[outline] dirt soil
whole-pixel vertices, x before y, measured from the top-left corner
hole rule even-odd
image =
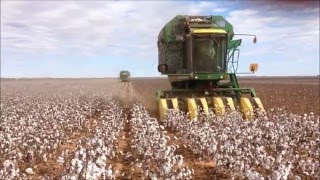
[[[316,115],[320,115],[320,77],[241,77],[237,80],[239,80],[240,87],[252,87],[256,89],[257,94],[261,99],[267,111],[273,108],[284,108],[287,112],[301,115],[312,112],[316,114]],[[148,109],[152,114],[156,114],[155,95],[156,90],[166,89],[170,89],[170,84],[166,78],[136,78],[132,80],[132,84],[141,101]]]

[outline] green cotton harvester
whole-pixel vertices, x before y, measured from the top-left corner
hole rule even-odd
[[[129,80],[130,76],[130,72],[126,70],[122,70],[121,72],[120,70],[119,78],[121,81],[122,82],[130,82],[130,78]]]
[[[257,115],[265,112],[264,108],[260,100],[257,96],[254,88],[250,88],[240,87],[237,78],[236,72],[238,67],[239,47],[241,44],[241,39],[234,39],[234,35],[245,35],[254,37],[253,42],[256,43],[257,39],[255,35],[247,34],[234,34],[233,27],[226,19],[221,16],[196,16],[178,15],[165,25],[160,32],[158,38],[158,71],[163,75],[167,75],[172,88],[168,90],[157,90],[156,95],[158,104],[160,119],[164,119],[168,109],[179,109],[189,113],[190,119],[197,119],[200,110],[206,115],[211,107],[215,114],[220,116],[229,111],[237,110],[241,111],[245,119],[252,119]],[[254,72],[258,69],[258,64],[250,64],[250,71]]]

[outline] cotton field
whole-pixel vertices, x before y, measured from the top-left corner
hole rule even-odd
[[[244,179],[320,179],[320,122],[318,112],[308,112],[301,114],[282,110],[277,107],[268,109],[268,115],[251,121],[245,121],[239,112],[230,112],[219,118],[210,112],[209,116],[200,116],[197,121],[190,121],[185,113],[175,110],[170,111],[164,122],[160,122],[152,109],[156,104],[151,100],[149,105],[143,100],[143,96],[149,96],[150,87],[137,84],[121,83],[114,79],[63,79],[37,80],[1,80],[1,87],[0,156],[0,179],[151,179],[229,179],[233,178]],[[142,87],[146,92],[141,91]]]

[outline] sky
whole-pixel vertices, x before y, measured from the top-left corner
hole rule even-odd
[[[146,77],[161,76],[157,69],[158,62],[157,41],[158,34],[163,26],[175,16],[179,14],[186,15],[222,15],[233,25],[235,33],[248,33],[255,34],[258,40],[256,44],[252,44],[252,37],[237,36],[242,39],[240,53],[238,73],[248,72],[249,63],[259,63],[259,68],[255,76],[298,76],[319,75],[319,1],[246,1],[240,0],[222,1],[89,1],[1,1],[1,77],[54,77],[58,78],[69,77],[73,78],[80,77],[117,77],[120,70],[129,70],[132,77]]]

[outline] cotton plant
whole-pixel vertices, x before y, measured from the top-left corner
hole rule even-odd
[[[52,160],[61,166],[67,163],[69,155],[56,153],[62,145],[68,144],[71,138],[82,132],[87,131],[94,132],[95,130],[90,129],[90,120],[99,114],[95,112],[105,110],[110,106],[118,107],[117,103],[112,101],[121,88],[113,81],[107,88],[102,84],[92,84],[85,81],[49,81],[49,83],[45,81],[22,81],[18,83],[13,82],[7,83],[2,83],[1,94],[1,111],[0,134],[0,163],[2,164],[8,160],[14,159],[15,163],[14,171],[9,171],[16,173],[10,177],[20,178],[30,175],[37,175],[36,163],[45,163]],[[7,177],[7,173],[1,164],[0,168],[1,172],[0,179]],[[24,172],[29,168],[33,169],[32,173]],[[20,164],[26,164],[29,166],[21,168]],[[115,112],[111,118],[118,118]],[[100,147],[105,150],[108,147]],[[116,124],[111,125],[116,127]],[[120,108],[114,110],[118,111]]]
[[[269,178],[274,179],[286,179],[290,177],[301,178],[319,177],[319,161],[320,149],[319,145],[320,141],[320,130],[319,116],[316,116],[312,113],[301,116],[287,113],[282,111],[275,113],[270,111],[268,116],[262,116],[250,121],[244,120],[239,112],[229,112],[221,117],[215,116],[211,110],[208,116],[200,116],[197,121],[188,120],[188,115],[178,110],[170,110],[165,121],[166,127],[177,131],[179,137],[193,152],[216,162],[216,168],[228,170],[234,177],[246,177],[249,179]],[[269,173],[260,174],[261,169]]]
[[[167,142],[171,137],[167,136],[162,125],[160,125],[156,119],[151,117],[144,107],[138,104],[135,104],[132,109],[132,119],[130,120],[130,124],[132,128],[133,137],[132,142],[132,148],[138,153],[135,155],[137,162],[143,162],[136,165],[143,169],[144,173],[143,176],[152,179],[164,178],[177,179],[190,179],[194,173],[193,169],[190,168],[184,165],[184,158],[181,154],[176,154],[176,149],[180,147],[177,145],[168,145]]]

